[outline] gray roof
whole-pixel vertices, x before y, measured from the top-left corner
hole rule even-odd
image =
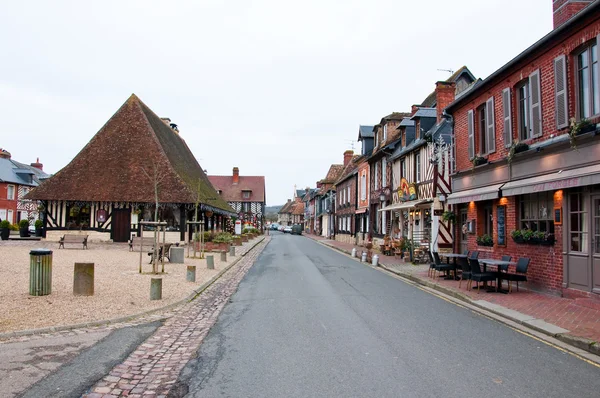
[[[374,138],[374,134],[373,132],[374,126],[364,125],[360,125],[359,128],[359,140],[362,138]]]
[[[38,186],[41,180],[42,180],[50,176],[49,175],[34,167],[12,160],[13,159],[0,158],[0,181],[10,183],[32,186]]]
[[[442,119],[440,123],[435,125],[427,132],[424,134],[432,135],[434,141],[438,140],[439,136],[442,136],[444,140],[447,144],[451,143],[452,126],[446,119]],[[415,140],[404,147],[398,147],[394,152],[391,157],[392,161],[393,160],[397,159],[414,150],[426,144],[427,142],[424,138],[420,138],[417,140]]]
[[[413,119],[413,120],[417,118],[426,117],[437,117],[437,113],[436,108],[428,108],[422,107],[424,108],[419,108],[415,114],[410,118]]]
[[[405,118],[400,122],[399,127],[405,127],[414,126],[415,124],[415,122],[410,118],[406,117],[408,118]]]

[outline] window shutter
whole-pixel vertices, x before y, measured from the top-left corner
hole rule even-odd
[[[541,99],[540,70],[538,69],[529,76],[530,99],[531,113],[530,111],[531,123],[532,137],[539,137],[542,133],[542,120]]]
[[[554,60],[555,100],[555,111],[557,127],[559,129],[564,128],[568,126],[568,96],[566,86],[566,59],[564,55],[561,55]]]
[[[469,110],[467,116],[468,138],[468,146],[469,158],[470,160],[474,158],[475,156],[474,123],[474,112],[473,110]]]
[[[495,117],[494,100],[493,96],[486,101],[486,112],[487,134],[487,152],[492,153],[496,151],[495,142]]]
[[[505,147],[510,147],[512,144],[512,125],[511,102],[511,93],[510,88],[505,88],[502,93],[503,111],[503,139]]]

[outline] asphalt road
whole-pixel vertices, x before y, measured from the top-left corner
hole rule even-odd
[[[452,304],[303,237],[275,233],[271,242],[246,276],[201,347],[197,358],[186,365],[180,381],[190,397],[544,397],[600,397],[600,369],[590,364],[464,308]]]

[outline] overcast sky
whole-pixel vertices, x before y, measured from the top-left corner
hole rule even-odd
[[[410,105],[421,102],[434,88],[435,81],[444,80],[451,74],[437,69],[455,70],[466,64],[476,77],[485,78],[552,29],[552,0],[440,0],[418,1],[384,0],[301,0],[94,1],[1,1],[0,35],[0,107],[2,118],[0,146],[11,152],[14,159],[29,164],[39,157],[47,172],[56,173],[73,158],[132,93],[137,94],[158,116],[169,117],[178,124],[182,135],[207,174],[230,174],[234,166],[239,166],[241,175],[266,175],[268,205],[282,204],[293,193],[294,185],[303,188],[324,177],[331,163],[341,163],[343,154],[357,138],[359,124],[374,124],[393,111],[410,111]]]

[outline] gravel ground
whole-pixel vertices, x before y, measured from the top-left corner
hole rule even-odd
[[[88,250],[70,248],[58,250],[56,242],[27,242],[1,241],[0,249],[0,333],[29,329],[76,324],[127,316],[162,307],[186,298],[195,290],[230,263],[221,264],[219,253],[215,255],[215,270],[206,270],[206,260],[185,258],[185,264],[171,264],[165,261],[165,274],[159,275],[163,280],[163,299],[154,301],[149,300],[150,279],[157,276],[152,274],[148,256],[144,253],[142,263],[144,273],[138,274],[139,260],[139,252],[129,252],[127,244],[90,244]],[[47,296],[30,296],[28,292],[29,284],[29,251],[34,248],[47,248],[53,250],[52,294]],[[73,296],[73,270],[75,262],[93,262],[95,266],[95,287],[94,296]],[[196,283],[186,282],[186,265],[197,265]],[[247,251],[254,242],[249,242],[235,249],[237,254]]]

